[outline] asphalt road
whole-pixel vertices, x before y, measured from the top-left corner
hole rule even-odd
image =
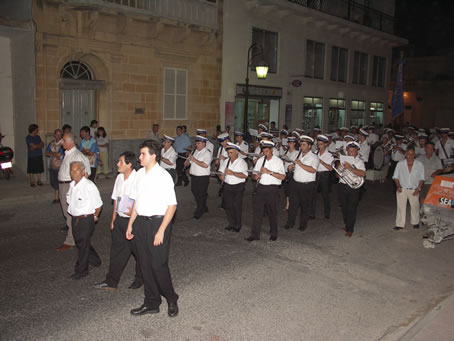
[[[59,230],[64,223],[59,207],[50,203],[45,195],[42,200],[3,203],[0,208],[0,340],[272,340],[394,340],[427,311],[454,291],[453,242],[445,242],[432,249],[423,249],[421,236],[425,230],[415,230],[410,227],[400,232],[393,231],[395,215],[395,198],[389,185],[367,184],[367,192],[361,204],[353,238],[344,237],[341,214],[333,192],[331,220],[324,220],[321,210],[321,197],[318,195],[318,219],[310,222],[307,232],[280,229],[278,242],[268,242],[268,224],[264,218],[262,240],[251,243],[246,242],[252,218],[251,208],[252,196],[251,191],[246,192],[243,230],[238,234],[225,231],[226,221],[217,196],[218,184],[213,180],[210,185],[209,212],[197,221],[191,219],[194,206],[189,187],[177,187],[179,207],[171,244],[170,266],[176,291],[179,295],[180,315],[172,319],[167,316],[167,306],[164,299],[160,314],[132,318],[128,311],[143,304],[143,290],[126,289],[134,277],[134,259],[130,260],[117,290],[111,293],[93,288],[94,283],[103,280],[108,268],[110,243],[109,221],[111,212],[110,191],[113,180],[102,180],[104,211],[91,241],[103,260],[102,267],[90,270],[89,276],[79,281],[67,279],[73,271],[77,251],[55,252],[65,237]],[[281,209],[280,226],[286,224],[285,213]]]

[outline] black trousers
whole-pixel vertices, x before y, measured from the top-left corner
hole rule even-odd
[[[189,182],[189,180],[184,169],[184,165],[185,159],[178,157],[176,161],[176,162],[177,184],[180,185],[184,182],[185,184]],[[186,157],[186,153],[178,153],[179,157],[180,156]]]
[[[287,224],[292,228],[295,224],[298,211],[300,209],[300,229],[306,229],[309,218],[310,212],[312,209],[312,202],[314,194],[316,187],[316,181],[305,183],[294,181],[290,189],[289,194],[289,200],[288,219]]]
[[[243,196],[245,188],[245,182],[234,185],[230,185],[224,182],[223,200],[224,206],[226,213],[228,221],[230,227],[241,228],[242,224],[242,210]]]
[[[99,256],[95,250],[91,245],[91,237],[94,231],[95,224],[93,214],[84,218],[72,218],[72,231],[75,242],[78,249],[78,256],[77,261],[75,267],[75,273],[80,274],[84,274],[88,273],[88,265],[98,266],[101,264],[101,260]]]
[[[316,177],[316,189],[314,192],[314,198],[312,202],[312,207],[311,216],[315,216],[316,211],[317,193],[320,192],[324,203],[324,216],[330,216],[330,197],[329,195],[331,191],[331,171],[325,171],[323,172],[317,172]]]
[[[277,222],[278,217],[277,210],[278,212],[279,190],[279,185],[264,185],[258,184],[256,193],[254,197],[253,208],[253,224],[251,233],[251,237],[256,239],[260,239],[260,235],[262,222],[265,211],[269,219],[270,231],[270,235],[273,237],[277,237],[278,233],[278,229]]]
[[[168,226],[164,234],[163,243],[157,247],[153,245],[155,236],[161,224],[163,217],[158,218],[154,218],[150,220],[139,215],[134,222],[133,229],[134,238],[136,241],[137,254],[139,263],[141,269],[144,282],[144,291],[145,295],[144,304],[147,306],[155,309],[159,307],[162,301],[161,296],[165,297],[168,303],[174,303],[178,300],[178,296],[174,290],[168,264],[170,242],[171,230],[171,225]]]
[[[285,197],[288,197],[289,195],[290,188],[292,187],[294,183],[293,176],[293,172],[288,172],[287,171],[286,176],[285,180],[282,183],[284,190]]]
[[[341,206],[343,217],[344,222],[347,232],[353,232],[356,219],[357,209],[360,197],[361,188],[355,189],[351,188],[347,185],[340,183],[338,187],[339,194],[339,198]]]
[[[128,225],[129,219],[118,215],[117,216],[114,223],[114,227],[111,233],[112,241],[110,253],[110,259],[109,270],[106,276],[106,283],[113,287],[117,287],[124,269],[127,264],[131,254],[136,258],[136,265],[135,282],[143,283],[142,274],[137,259],[137,252],[135,243],[136,243],[135,239],[129,240],[126,239],[126,230]]]
[[[191,190],[196,202],[196,209],[193,215],[197,218],[200,218],[203,214],[208,211],[206,203],[208,195],[207,191],[209,183],[209,176],[191,176]]]
[[[91,173],[89,177],[87,178],[93,182],[95,182],[96,176],[97,168],[91,167],[90,169]]]

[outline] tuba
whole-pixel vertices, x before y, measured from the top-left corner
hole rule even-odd
[[[342,166],[339,159],[334,159],[334,160],[331,165],[340,178],[343,179],[348,186],[353,189],[357,189],[361,187],[364,183],[364,177],[361,177],[356,175],[346,168]],[[352,167],[354,167],[353,164]]]

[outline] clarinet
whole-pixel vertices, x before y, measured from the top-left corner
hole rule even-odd
[[[255,186],[255,188],[253,192],[253,195],[256,195],[257,191],[257,190],[259,183],[260,180],[257,180]],[[262,165],[260,169],[263,168],[266,161],[266,157],[265,155],[263,156],[264,158]]]
[[[184,167],[183,171],[185,171],[190,168],[191,165],[189,161],[188,164],[188,165]],[[193,156],[196,150],[196,148],[194,148],[194,151],[193,149],[190,155]]]
[[[226,175],[225,176],[225,171],[224,172],[224,180],[222,180],[218,193],[218,196],[221,197],[223,195],[225,179]],[[226,171],[228,169],[230,162],[230,157],[227,162],[227,164],[225,169]]]

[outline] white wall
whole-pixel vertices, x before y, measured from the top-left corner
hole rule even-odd
[[[8,146],[14,149],[14,138],[13,103],[12,77],[11,56],[10,39],[5,37],[0,37],[0,131],[5,137],[2,142],[3,146]]]

